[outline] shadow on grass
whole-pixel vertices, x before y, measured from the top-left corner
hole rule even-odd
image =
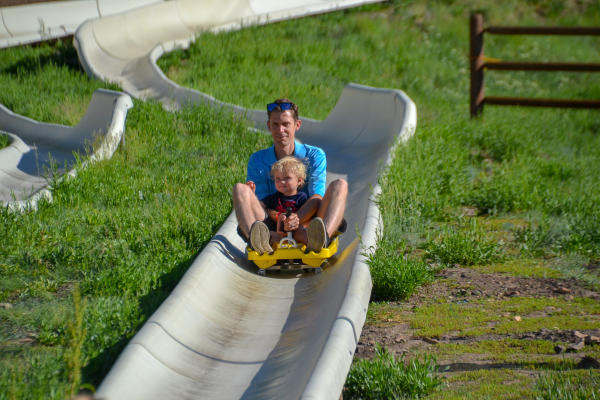
[[[588,369],[590,368],[586,363],[582,362],[577,363],[576,360],[566,359],[562,360],[541,362],[484,362],[461,362],[445,364],[440,364],[438,367],[438,372],[465,372],[485,370],[505,369],[518,370],[552,370],[559,371],[577,369]]]
[[[202,250],[202,248],[187,260],[179,264],[171,271],[162,277],[160,286],[146,295],[140,298],[139,305],[141,312],[141,320],[139,324],[132,328],[136,333],[169,295],[192,264],[194,260]],[[82,370],[82,382],[98,386],[107,374],[133,335],[123,338],[111,346],[106,349],[96,357],[91,360]]]
[[[3,70],[4,73],[17,77],[23,77],[29,75],[37,74],[41,70],[48,66],[56,67],[63,66],[73,71],[84,72],[79,62],[78,56],[74,47],[69,43],[58,39],[55,43],[50,44],[52,51],[48,54],[41,54],[29,55],[21,58],[12,65]]]

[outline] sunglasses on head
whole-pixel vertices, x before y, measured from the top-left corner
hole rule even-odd
[[[267,108],[268,112],[271,112],[278,109],[278,107],[280,111],[292,110],[294,105],[293,103],[289,102],[283,102],[281,103],[271,103],[267,104]]]

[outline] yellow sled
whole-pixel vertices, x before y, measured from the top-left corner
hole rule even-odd
[[[296,266],[296,269],[305,269],[309,268],[314,270],[314,272],[321,272],[321,266],[326,260],[334,255],[338,249],[338,235],[335,236],[328,247],[322,249],[319,253],[311,252],[305,253],[306,247],[304,244],[297,244],[295,240],[289,235],[273,245],[274,252],[270,254],[266,253],[261,255],[250,247],[247,247],[248,259],[254,262],[259,268],[258,275],[265,275],[265,270],[276,265],[282,267],[279,269],[290,269],[291,266]]]

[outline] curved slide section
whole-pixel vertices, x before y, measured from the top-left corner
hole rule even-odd
[[[377,2],[381,0],[226,0],[175,0],[155,4],[103,18],[86,21],[77,29],[74,40],[82,67],[91,75],[101,79],[119,84],[125,91],[136,97],[147,98],[154,98],[153,88],[139,79],[140,64],[145,64],[150,53],[159,45],[163,51],[169,51],[175,48],[185,48],[202,32],[238,29],[244,26],[263,24]]]
[[[0,48],[15,46],[72,35],[80,24],[88,19],[103,17],[165,0],[69,0],[5,7],[0,7]]]
[[[352,84],[347,86],[333,111],[324,122],[304,118],[298,139],[322,147],[328,155],[328,179],[345,177],[350,185],[346,214],[350,229],[340,238],[340,251],[320,273],[295,276],[277,275],[258,276],[255,267],[246,259],[244,242],[237,236],[235,216],[231,215],[195,260],[178,285],[127,346],[97,391],[96,399],[299,399],[339,399],[366,316],[371,287],[371,280],[364,253],[373,249],[380,224],[379,213],[373,198],[378,192],[377,174],[387,163],[395,143],[406,140],[415,132],[416,110],[414,103],[401,91],[371,88]],[[247,113],[264,123],[267,112],[254,110]]]
[[[133,104],[130,96],[119,92],[99,89],[94,92],[86,113],[77,125],[73,127],[39,122],[14,113],[0,104],[0,131],[9,135],[11,142],[8,147],[0,149],[0,205],[7,205],[14,209],[22,209],[26,207],[35,207],[38,200],[43,197],[51,200],[48,184],[49,175],[53,173],[63,174],[76,161],[75,152],[84,155],[91,149],[90,161],[110,158],[116,149],[124,134],[126,113]]]
[[[381,219],[373,198],[379,192],[377,174],[389,161],[393,145],[412,136],[416,126],[416,107],[402,91],[371,88],[350,83],[344,90],[336,106],[326,120],[318,121],[305,118],[297,139],[323,148],[328,156],[328,180],[343,177],[350,183],[346,214],[350,229],[340,239],[340,250],[321,274],[313,275],[260,277],[246,258],[245,245],[236,232],[236,217],[232,214],[194,262],[173,292],[130,342],[98,389],[96,399],[160,399],[164,398],[241,399],[338,399],[342,390],[366,316],[372,283],[364,254],[374,248]],[[241,114],[260,128],[265,127],[266,111],[252,110],[221,102],[208,95],[178,85],[168,79],[156,65],[156,60],[166,51],[187,46],[200,30],[234,29],[252,23],[263,23],[337,8],[360,2],[282,1],[282,9],[268,9],[273,2],[245,0],[220,4],[213,0],[202,2],[202,8],[187,0],[179,0],[84,23],[77,31],[74,40],[82,64],[90,75],[117,83],[134,97],[160,100],[167,109],[177,109],[187,103],[202,103]],[[135,22],[139,20],[149,21],[145,27]]]

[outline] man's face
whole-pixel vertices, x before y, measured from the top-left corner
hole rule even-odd
[[[295,132],[301,127],[301,120],[295,120],[291,110],[287,110],[285,111],[273,111],[270,116],[269,120],[267,122],[268,129],[270,130],[274,144],[278,147],[284,147],[293,143],[295,138]]]

